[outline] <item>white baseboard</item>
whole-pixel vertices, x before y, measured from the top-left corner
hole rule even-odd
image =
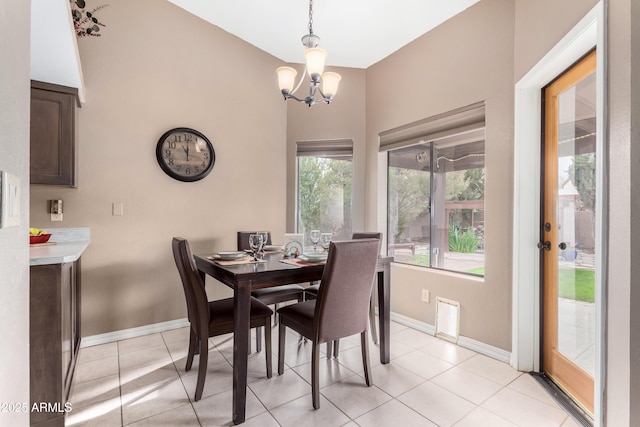
[[[189,322],[187,318],[186,318],[148,325],[91,336],[83,337],[81,341],[81,347],[87,347],[96,345],[109,343],[117,341],[166,331],[183,327],[189,326]]]
[[[457,344],[462,347],[472,350],[476,352],[500,361],[505,363],[510,364],[511,360],[511,353],[505,350],[495,347],[489,345],[463,336],[459,336]]]
[[[511,357],[511,353],[502,349],[494,347],[484,343],[462,336],[458,337],[457,345],[506,363],[510,363]],[[392,312],[391,315],[391,320],[430,335],[435,336],[435,326]]]
[[[189,326],[188,319],[184,318],[171,321],[164,322],[133,328],[101,334],[81,338],[81,347],[86,347],[113,342],[125,339],[133,338],[154,333],[162,332],[183,327]],[[510,363],[511,353],[509,352],[463,336],[459,336],[457,344],[463,347],[484,355],[506,363]],[[435,337],[435,326],[392,312],[391,315],[391,320]]]
[[[426,333],[432,336],[435,336],[435,328],[434,326],[402,315],[397,313],[391,312],[391,320],[409,327],[416,330]]]

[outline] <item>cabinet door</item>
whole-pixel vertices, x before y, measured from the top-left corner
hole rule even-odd
[[[75,143],[74,139],[75,127],[75,107],[76,97],[72,94],[40,89],[32,86],[31,95],[30,178],[31,184],[42,184],[75,186]]]
[[[34,266],[30,268],[30,398],[31,405],[42,402],[63,402],[64,379],[60,361],[62,336],[61,310],[63,303],[61,299],[62,281],[62,269],[60,264]],[[59,425],[63,425],[63,417],[56,413],[35,411],[30,414],[31,424],[57,419],[62,420]]]

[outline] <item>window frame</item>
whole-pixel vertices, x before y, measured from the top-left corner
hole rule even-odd
[[[448,252],[448,246],[442,254],[443,259],[442,266],[433,266],[433,238],[435,218],[435,213],[433,195],[435,194],[434,163],[438,161],[434,157],[436,143],[442,140],[451,139],[452,146],[461,145],[473,141],[473,135],[466,143],[464,135],[482,131],[482,136],[479,140],[476,135],[475,141],[482,141],[482,156],[486,156],[485,131],[485,102],[476,103],[392,129],[379,133],[379,152],[386,154],[386,222],[387,242],[385,251],[388,255],[392,253],[389,246],[395,241],[391,237],[396,230],[391,230],[391,217],[390,213],[392,160],[391,153],[409,147],[428,144],[429,160],[429,168],[428,225],[429,235],[428,266],[426,265],[399,259],[397,263],[467,275],[474,277],[484,277],[486,273],[486,256],[482,260],[482,273],[455,270],[445,267],[444,260],[444,252]],[[486,174],[486,162],[482,161],[483,174]],[[484,201],[487,197],[483,195],[483,215],[486,208]],[[415,245],[412,249],[412,256],[415,256]],[[482,191],[486,192],[486,181]],[[449,225],[448,220],[442,224]],[[443,206],[441,210],[446,213]]]

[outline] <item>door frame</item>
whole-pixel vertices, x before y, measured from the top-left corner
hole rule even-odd
[[[605,137],[607,133],[606,122],[605,84],[606,78],[606,11],[605,0],[601,1],[515,85],[513,239],[512,351],[511,366],[520,371],[540,371],[541,361],[541,322],[540,253],[536,246],[539,239],[541,191],[540,183],[542,119],[542,88],[596,46],[597,53],[596,82],[597,92],[597,118],[596,155],[599,159],[596,174],[600,188],[606,189],[606,163]],[[597,265],[599,273],[596,277],[596,362],[594,380],[594,422],[596,426],[604,425],[603,401],[605,381],[605,313],[606,241],[604,226],[596,227]],[[596,224],[604,224],[606,220],[606,193],[600,190],[596,203]]]

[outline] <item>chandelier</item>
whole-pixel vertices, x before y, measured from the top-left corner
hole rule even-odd
[[[293,99],[299,102],[304,102],[310,107],[315,104],[321,102],[328,104],[332,101],[336,93],[341,77],[338,73],[332,72],[323,72],[327,54],[325,50],[318,47],[321,38],[314,34],[312,26],[313,22],[313,0],[309,1],[309,22],[308,24],[309,34],[302,37],[302,44],[307,48],[304,52],[305,60],[305,70],[294,90],[294,85],[297,72],[294,68],[286,66],[277,68],[279,87],[283,95],[285,100]],[[304,98],[298,98],[294,94],[300,87],[304,79],[304,74],[308,74],[310,81],[309,94]],[[319,98],[315,95],[320,94]]]

